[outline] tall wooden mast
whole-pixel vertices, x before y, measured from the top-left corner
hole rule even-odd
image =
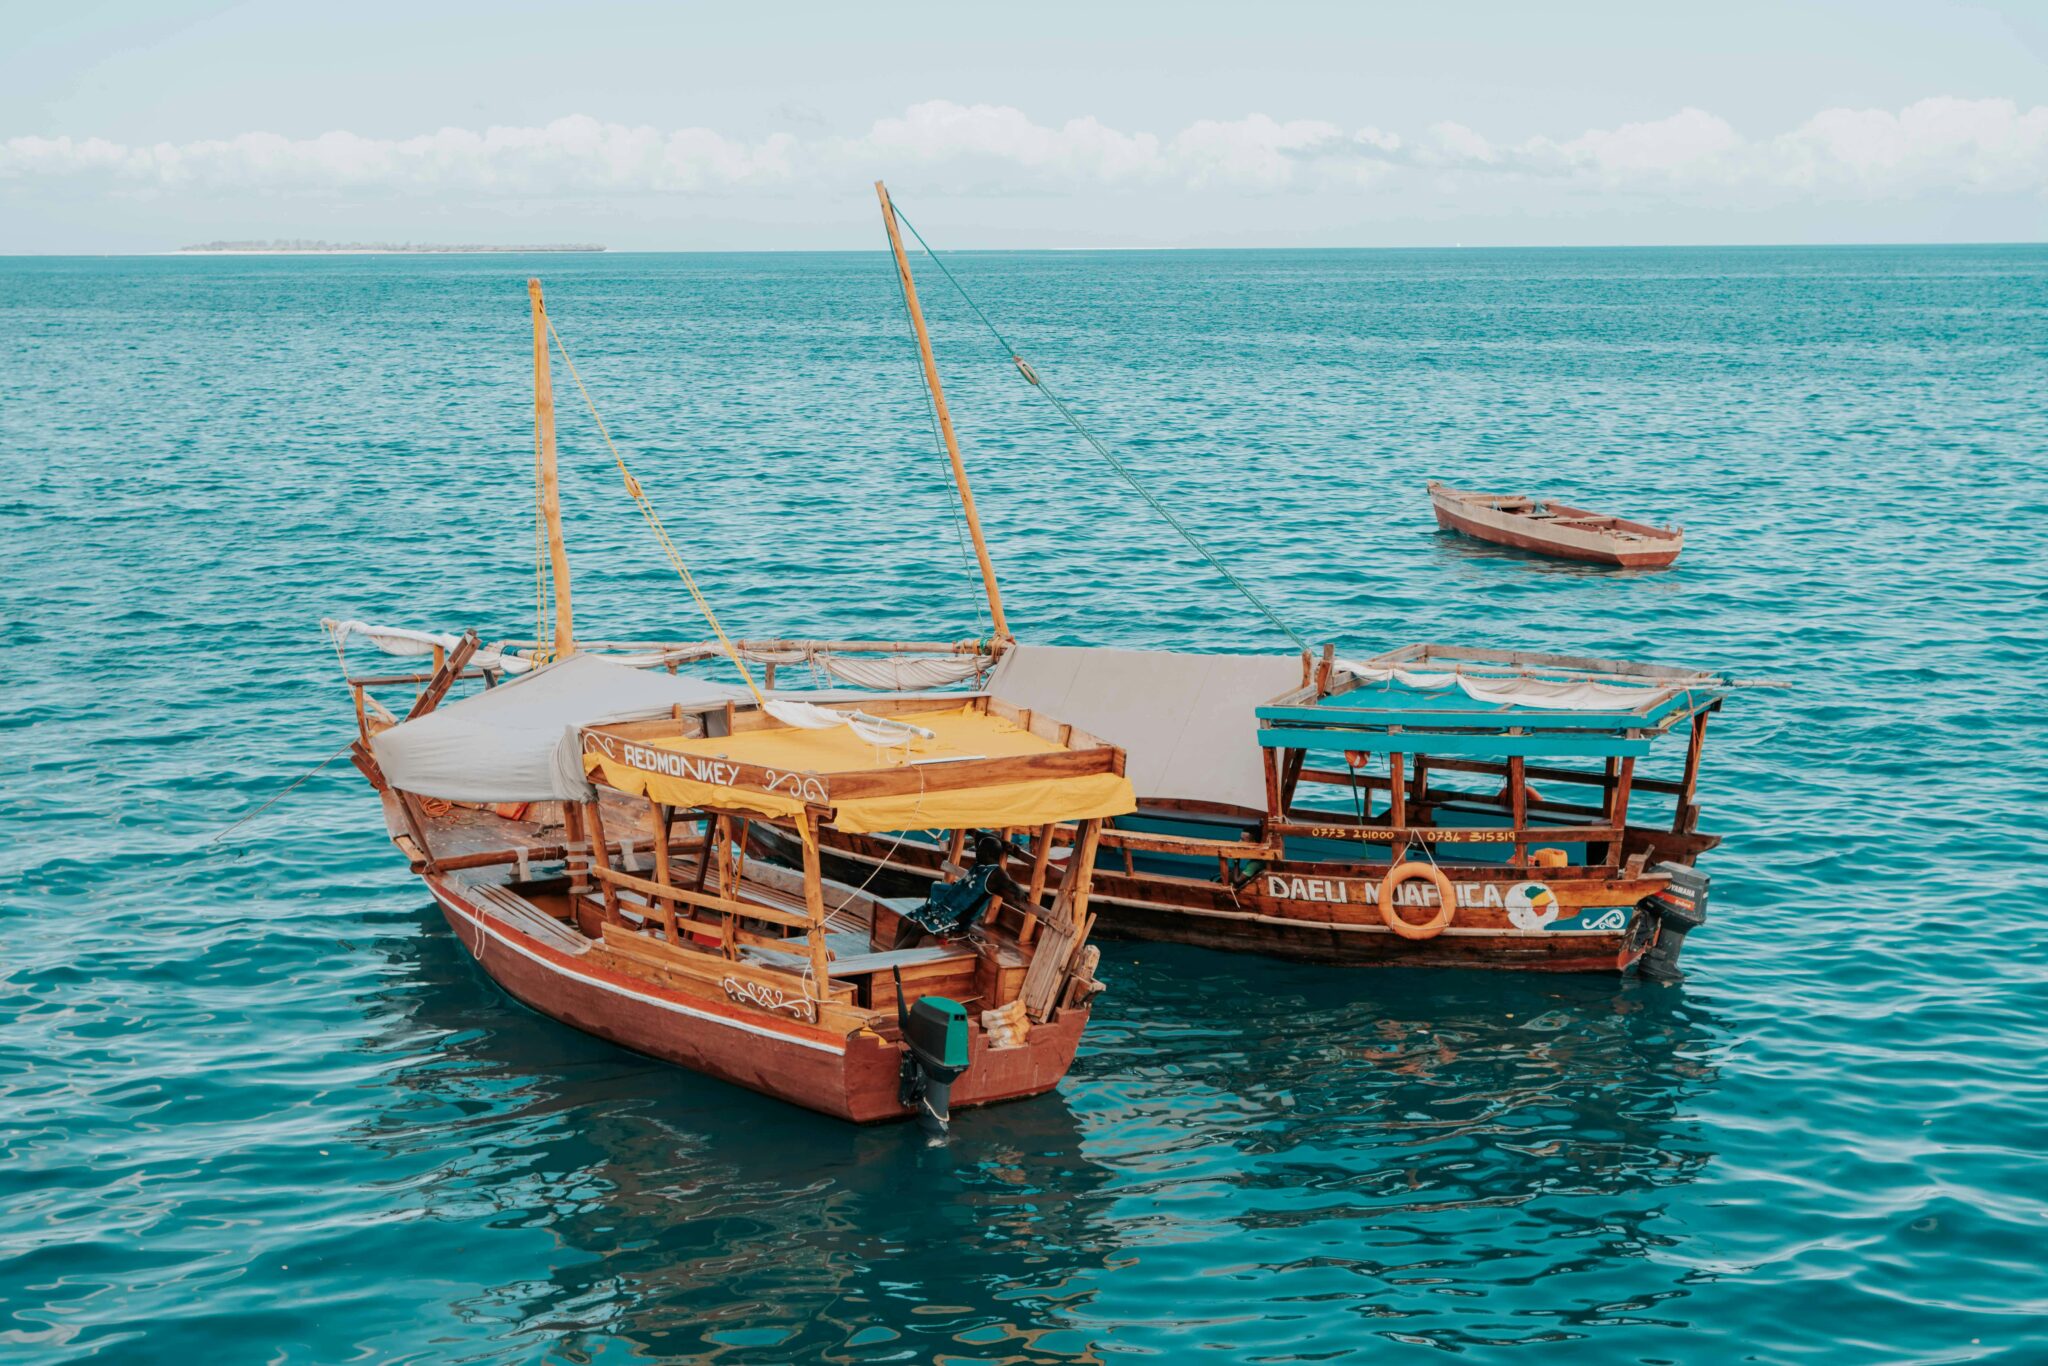
[[[548,325],[540,280],[533,278],[528,281],[533,324],[534,402],[539,468],[539,492],[555,594],[555,631],[552,654],[557,660],[574,653],[570,572],[562,531],[553,396],[550,367]]]
[[[900,237],[896,215],[884,183],[878,180],[875,184],[889,240],[919,348],[926,381],[960,495],[965,518],[976,552],[990,608],[994,632],[999,641],[1010,637],[992,560],[986,547],[971,488],[950,417],[909,263]]]

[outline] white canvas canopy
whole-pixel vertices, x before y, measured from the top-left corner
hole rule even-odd
[[[1045,713],[1126,749],[1126,770],[1139,798],[1176,798],[1216,802],[1258,810],[1265,808],[1265,789],[1254,708],[1302,685],[1300,655],[1231,655],[1070,647],[1017,646],[1004,655],[988,685],[988,692],[1013,705]]]
[[[575,728],[594,723],[647,718],[666,714],[676,703],[689,707],[746,696],[744,689],[631,668],[593,656],[580,654],[536,669],[521,678],[457,701],[378,734],[371,742],[376,761],[391,785],[416,794],[450,800],[492,802],[589,798],[593,792],[584,775]]]

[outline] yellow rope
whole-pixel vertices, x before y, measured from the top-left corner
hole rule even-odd
[[[723,651],[734,664],[756,702],[765,705],[766,700],[736,648],[721,625],[713,609],[699,589],[651,502],[623,459],[549,316],[545,319],[549,335],[583,398],[621,474],[627,491],[714,633]]]

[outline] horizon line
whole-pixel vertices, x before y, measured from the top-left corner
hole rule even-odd
[[[1668,242],[1500,243],[1466,245],[1461,243],[1346,245],[1236,246],[1173,245],[1070,247],[966,247],[942,249],[941,255],[1055,255],[1226,252],[1362,252],[1646,250],[1872,250],[1927,247],[1982,248],[2048,246],[2048,238],[2034,239],[2000,239],[1807,242]],[[180,249],[89,252],[51,250],[0,251],[0,259],[211,259],[251,257],[292,257],[391,256],[398,257],[506,256],[601,257],[673,255],[785,256],[790,255],[889,255],[888,247],[822,247],[744,248],[739,247],[629,248],[570,251],[507,246],[484,249],[195,251]]]

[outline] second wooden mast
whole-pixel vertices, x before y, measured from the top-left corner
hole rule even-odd
[[[545,530],[555,598],[555,626],[551,658],[560,659],[574,653],[570,574],[561,522],[561,506],[557,467],[557,447],[549,353],[549,330],[541,284],[538,278],[528,279],[533,324],[534,396],[536,432],[537,494]],[[549,643],[537,640],[536,644],[544,648]]]
[[[884,183],[878,180],[875,185],[899,278],[916,337],[926,381],[962,503],[965,520],[971,536],[983,578],[998,650],[1012,637],[1008,629],[994,567],[985,542],[971,488],[948,409],[910,266],[900,237],[896,214]]]

